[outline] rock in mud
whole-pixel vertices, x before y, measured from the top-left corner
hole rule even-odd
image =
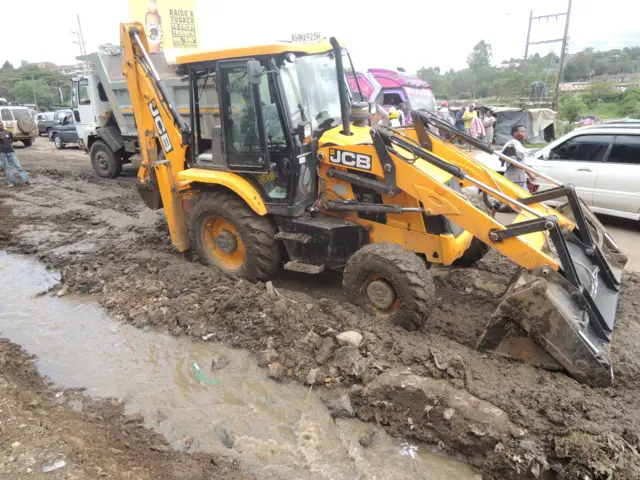
[[[368,430],[368,431],[361,435],[358,441],[361,446],[365,448],[367,448],[372,445],[375,441],[376,440],[377,432],[373,429]]]
[[[360,347],[363,341],[363,336],[359,332],[351,331],[343,332],[336,336],[336,339],[339,345],[345,346],[351,346],[356,348]]]
[[[354,415],[354,411],[349,396],[346,394],[329,390],[322,390],[320,393],[320,398],[333,418],[352,418]]]
[[[279,354],[275,350],[271,349],[267,349],[261,351],[256,354],[257,364],[261,367],[266,367],[270,364],[276,362],[279,358]]]
[[[350,346],[343,346],[336,350],[331,361],[332,365],[338,368],[346,375],[358,377],[361,376],[365,369],[366,365],[366,361],[362,356],[358,348]]]
[[[235,442],[232,436],[230,435],[225,427],[217,423],[214,427],[214,434],[223,445],[231,450],[234,446]]]
[[[286,367],[281,364],[277,362],[269,364],[268,372],[267,375],[271,378],[277,380],[281,380],[285,376],[286,372]]]
[[[288,308],[288,303],[286,299],[282,298],[281,298],[274,303],[273,313],[275,317],[279,318],[283,318],[287,316]]]
[[[316,357],[315,355],[316,362],[320,365],[324,365],[329,359],[333,354],[335,346],[335,343],[332,337],[325,337],[322,342],[319,349],[316,352]]]
[[[223,355],[219,356],[212,359],[211,368],[212,370],[217,369],[221,369],[225,367],[230,363],[230,359]]]
[[[317,371],[319,370],[314,368],[310,370],[308,374],[306,379],[306,383],[309,385],[313,385],[317,383],[320,383],[322,375]]]

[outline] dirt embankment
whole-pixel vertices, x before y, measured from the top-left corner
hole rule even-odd
[[[29,198],[20,189],[13,198],[3,199],[22,223],[8,222],[14,233],[4,233],[4,244],[13,251],[33,253],[62,271],[64,288],[74,292],[96,294],[101,304],[121,320],[140,326],[155,325],[175,334],[218,339],[231,345],[250,349],[275,379],[289,379],[327,389],[347,388],[356,413],[365,420],[377,421],[393,433],[428,442],[447,452],[465,456],[489,478],[523,478],[550,475],[559,478],[638,478],[640,474],[640,404],[638,373],[640,366],[640,328],[637,312],[640,277],[627,274],[612,353],[618,381],[614,388],[591,389],[560,373],[553,373],[478,353],[473,348],[514,268],[498,254],[492,253],[474,270],[435,270],[438,304],[424,332],[407,332],[370,317],[344,299],[336,276],[313,278],[283,274],[275,283],[275,290],[224,276],[218,271],[188,261],[172,249],[164,222],[158,214],[143,209],[131,179],[108,181],[86,176],[89,166],[71,163],[63,166],[38,165],[36,156],[23,162],[40,174]],[[355,330],[363,335],[362,344],[339,344],[336,334]]]

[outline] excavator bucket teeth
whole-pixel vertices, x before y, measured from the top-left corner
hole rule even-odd
[[[612,339],[619,296],[619,283],[623,267],[616,258],[626,258],[622,252],[613,253],[607,244],[604,235],[600,235],[601,244],[587,249],[579,237],[572,232],[565,231],[561,239],[551,243],[550,248],[556,248],[553,252],[563,259],[564,271],[557,272],[549,267],[539,267],[529,270],[522,269],[514,278],[479,342],[478,349],[506,356],[548,369],[564,369],[577,380],[595,386],[608,386],[613,382],[613,371],[609,351],[609,345]],[[597,243],[598,225],[589,225],[593,240]],[[566,272],[572,269],[574,274],[573,278]]]

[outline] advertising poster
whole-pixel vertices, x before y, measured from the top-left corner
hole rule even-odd
[[[150,49],[152,53],[174,48],[180,49],[199,48],[198,24],[196,14],[196,0],[129,0],[130,13],[132,20],[142,23],[145,29]]]

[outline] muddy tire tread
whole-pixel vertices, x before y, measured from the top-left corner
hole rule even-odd
[[[363,288],[367,278],[374,273],[373,268],[377,264],[395,276],[394,287],[402,300],[398,311],[390,318],[395,324],[409,330],[416,330],[421,328],[428,319],[435,301],[435,286],[423,260],[414,253],[409,251],[398,245],[384,242],[366,245],[355,253],[349,260],[345,268],[343,278],[343,285],[351,294],[355,302],[361,304],[365,294]],[[364,303],[365,310],[375,314]]]
[[[204,212],[211,212],[223,217],[235,225],[245,245],[245,264],[235,276],[250,280],[266,281],[277,273],[280,263],[280,248],[279,243],[275,238],[278,229],[268,217],[258,215],[240,198],[231,192],[217,191],[206,191],[199,194],[189,213],[189,234],[191,246],[201,263],[205,265],[216,265],[209,261],[198,236],[198,219]]]

